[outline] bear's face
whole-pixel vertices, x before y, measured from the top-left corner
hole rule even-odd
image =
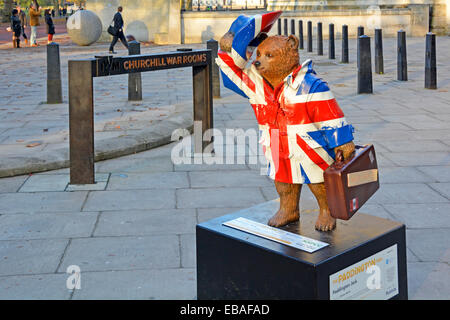
[[[254,64],[258,71],[271,85],[274,88],[282,82],[286,76],[288,76],[299,65],[298,40],[295,36],[291,35],[289,37],[277,35],[279,36],[270,36],[257,46],[256,59]]]

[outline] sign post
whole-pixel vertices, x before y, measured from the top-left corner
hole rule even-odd
[[[193,67],[193,107],[194,121],[201,121],[201,138],[208,129],[213,127],[212,65],[212,59],[211,50],[195,50],[191,51],[183,51],[146,55],[137,55],[117,57],[107,56],[95,57],[94,59],[74,60],[69,61],[69,125],[70,147],[70,184],[95,184],[94,167],[94,112],[93,89],[93,77],[99,77],[137,73],[174,68]],[[195,141],[194,148],[196,153],[201,153],[211,141]]]

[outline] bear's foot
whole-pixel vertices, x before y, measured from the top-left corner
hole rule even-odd
[[[299,220],[300,216],[299,212],[298,210],[292,211],[288,211],[282,210],[280,209],[276,214],[269,219],[268,224],[269,226],[276,227],[280,227]]]
[[[321,231],[332,231],[336,226],[336,219],[332,217],[329,211],[321,210],[315,224],[315,229]]]

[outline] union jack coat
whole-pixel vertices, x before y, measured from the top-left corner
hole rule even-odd
[[[252,19],[262,19],[257,17],[251,17],[246,25],[239,30],[234,30],[233,50],[230,54],[219,50],[216,62],[220,68],[224,85],[239,94],[249,99],[259,125],[260,135],[264,154],[267,160],[267,174],[276,181],[299,184],[320,183],[324,181],[323,173],[335,160],[334,148],[349,142],[353,140],[353,128],[346,120],[342,111],[337,103],[326,82],[316,76],[311,59],[305,62],[284,79],[283,83],[274,88],[262,77],[252,63],[251,59],[247,60],[241,48],[247,48],[248,43],[243,45],[239,34],[243,31],[248,39],[248,28],[253,29],[254,34],[251,40],[257,36],[260,31],[252,25]],[[268,27],[260,23],[261,29]],[[245,65],[241,59],[245,59]]]

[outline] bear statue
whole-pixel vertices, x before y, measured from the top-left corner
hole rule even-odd
[[[336,225],[335,219],[331,216],[327,201],[323,173],[335,160],[337,152],[345,160],[354,155],[355,147],[353,140],[353,127],[347,123],[343,113],[326,83],[318,77],[313,69],[311,60],[299,64],[298,40],[294,35],[286,36],[267,36],[267,33],[282,13],[278,11],[250,17],[242,15],[235,20],[228,31],[219,41],[220,48],[216,62],[220,68],[224,86],[249,99],[259,125],[262,148],[267,162],[267,175],[274,180],[276,190],[280,198],[280,210],[267,222],[270,226],[279,227],[300,219],[299,203],[302,184],[307,184],[317,200],[320,210],[315,226],[319,231],[332,231]]]

